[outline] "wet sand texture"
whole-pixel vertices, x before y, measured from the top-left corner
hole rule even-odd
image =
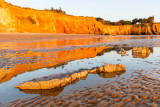
[[[75,107],[82,106],[91,107],[95,106],[100,107],[160,107],[160,81],[159,79],[155,79],[146,74],[145,71],[140,70],[136,70],[130,75],[132,75],[130,79],[123,78],[119,78],[111,83],[105,84],[97,84],[96,87],[90,86],[86,87],[82,90],[76,90],[71,93],[68,95],[62,95],[58,97],[44,96],[46,97],[39,96],[31,98],[21,99],[16,100],[7,105],[9,106],[8,107],[11,105],[20,107],[27,106],[42,106],[46,107],[59,106],[64,106]]]

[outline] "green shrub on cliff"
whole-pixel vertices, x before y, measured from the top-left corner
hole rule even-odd
[[[151,17],[150,17],[146,19],[144,18],[145,19],[139,18],[140,19],[136,18],[131,21],[127,20],[121,20],[117,22],[113,22],[106,20],[105,20],[102,18],[98,17],[95,19],[105,25],[117,25],[115,26],[122,25],[127,25],[140,24],[153,23],[154,23],[154,16],[153,16]]]
[[[131,21],[126,20],[128,21],[123,20],[119,20],[121,21],[117,22],[123,25],[131,25]]]
[[[140,19],[137,18],[133,19],[131,24],[141,23],[142,24],[150,23],[154,23],[154,16],[153,16],[151,17],[150,17],[146,19],[144,18],[145,19],[140,18]]]
[[[154,15],[153,17],[149,17],[147,20],[147,23],[154,23]]]
[[[59,9],[55,9],[52,7],[49,9],[45,9],[43,10],[49,11],[53,11],[59,13],[66,14],[66,11],[63,11],[61,8],[61,6]]]
[[[98,17],[95,19],[103,24],[105,24],[104,19],[100,17]]]
[[[61,9],[61,6],[59,9],[55,9],[52,7],[51,6],[51,11],[56,11],[57,13],[61,13],[66,14],[66,12]]]

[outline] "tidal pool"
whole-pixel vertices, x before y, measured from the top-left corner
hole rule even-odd
[[[128,102],[122,101],[129,95],[133,94],[135,89],[128,86],[143,82],[142,75],[147,76],[147,78],[151,78],[155,80],[151,85],[155,87],[151,90],[156,93],[153,95],[160,95],[158,81],[160,81],[160,67],[159,69],[160,61],[160,36],[146,36],[142,35],[134,36],[104,36],[96,35],[98,36],[89,35],[83,36],[75,35],[72,38],[71,35],[64,35],[54,36],[48,34],[47,36],[38,34],[36,35],[29,35],[27,38],[22,35],[18,34],[13,38],[8,41],[7,36],[9,39],[11,35],[5,35],[6,37],[4,39],[4,35],[0,35],[1,40],[0,49],[0,63],[1,61],[0,70],[0,105],[5,106],[9,104],[18,105],[23,103],[27,105],[31,104],[35,104],[34,101],[42,100],[42,102],[49,98],[48,103],[43,103],[38,106],[43,106],[49,104],[58,105],[58,104],[62,105],[65,101],[61,101],[62,96],[69,96],[78,92],[82,92],[80,94],[74,97],[70,98],[72,101],[68,102],[68,105],[74,102],[78,101],[77,104],[81,105],[89,104],[95,106],[102,101],[101,97],[107,97],[107,101],[110,100],[110,105],[125,102],[127,107]],[[117,73],[113,72],[113,73],[90,74],[86,77],[75,81],[68,85],[59,89],[47,90],[20,90],[14,87],[19,84],[36,78],[47,77],[51,75],[59,74],[64,73],[64,74],[78,71],[84,69],[90,69],[108,64],[118,64],[120,63],[126,66],[126,72]],[[103,96],[92,99],[84,95],[85,91],[92,89],[96,92],[100,92],[100,88],[105,88],[106,85],[112,89],[112,86],[118,86],[124,94],[123,88],[127,87],[132,91],[128,94],[125,94],[123,99],[112,102],[113,98],[106,95],[102,92]],[[160,96],[152,101],[153,93],[149,93],[151,97],[147,98],[148,103],[157,105],[159,104]],[[133,50],[137,47],[145,47],[150,51],[146,53],[140,52],[136,52]],[[124,54],[119,54],[120,49],[124,49],[126,53]],[[88,99],[91,102],[86,102],[82,103],[84,99]],[[139,94],[143,92],[143,89],[140,88]],[[143,105],[144,100],[140,101],[140,105]],[[51,102],[55,97],[56,101]],[[131,101],[134,102],[135,98],[131,99]],[[92,104],[92,100],[97,103]],[[146,86],[149,92],[149,86]],[[114,92],[120,92],[119,90]],[[89,93],[90,96],[93,93]],[[77,98],[79,96],[82,98]],[[62,100],[66,100],[65,98]],[[26,103],[28,100],[28,104]],[[17,102],[10,102],[15,101]],[[60,101],[62,102],[58,103]]]

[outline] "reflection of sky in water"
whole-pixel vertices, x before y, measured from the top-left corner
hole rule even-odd
[[[120,55],[115,51],[107,52],[103,54],[105,55],[94,57],[96,58],[90,58],[79,60],[77,60],[69,62],[65,65],[60,66],[55,68],[45,68],[37,70],[31,72],[27,72],[19,75],[13,78],[9,81],[0,84],[0,101],[3,102],[20,98],[25,98],[31,96],[36,96],[34,95],[26,94],[22,92],[21,93],[18,89],[12,88],[17,85],[19,85],[18,84],[26,81],[29,80],[40,77],[51,75],[51,74],[66,73],[66,71],[76,71],[80,69],[90,69],[94,67],[99,67],[105,64],[116,64],[121,63],[125,65],[127,69],[125,74],[121,75],[127,78],[129,78],[133,70],[137,70],[137,69],[141,70],[143,69],[145,70],[153,68],[159,68],[160,63],[158,63],[158,62],[160,58],[160,47],[155,47],[154,50],[153,54],[151,53],[149,57],[145,59],[137,58],[133,58],[132,55],[132,50],[127,51],[127,54],[129,54],[129,56],[123,56],[123,57]],[[106,80],[114,80],[117,78],[106,79],[108,78],[102,78],[97,74],[89,74],[86,80],[84,81],[83,79],[82,81],[75,83],[77,84],[67,86],[61,94],[66,93],[67,93],[69,89],[76,88],[82,89],[86,86],[88,86],[90,82],[97,84],[100,82],[102,83],[106,83]],[[149,62],[154,62],[151,64],[147,62]],[[122,61],[117,61],[120,60]]]

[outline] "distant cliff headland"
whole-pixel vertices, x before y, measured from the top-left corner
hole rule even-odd
[[[36,10],[27,8],[23,8],[6,3],[4,0],[0,0],[0,32],[19,32],[23,33],[27,32],[34,33],[56,33],[77,34],[93,34],[114,35],[160,35],[160,24],[150,23],[144,23],[136,24],[138,23],[130,24],[125,24],[117,25],[112,23],[108,24],[104,23],[97,19],[93,17],[87,17],[75,16],[67,15],[62,12],[51,11],[47,10]],[[127,23],[129,22],[125,22],[123,23]]]

